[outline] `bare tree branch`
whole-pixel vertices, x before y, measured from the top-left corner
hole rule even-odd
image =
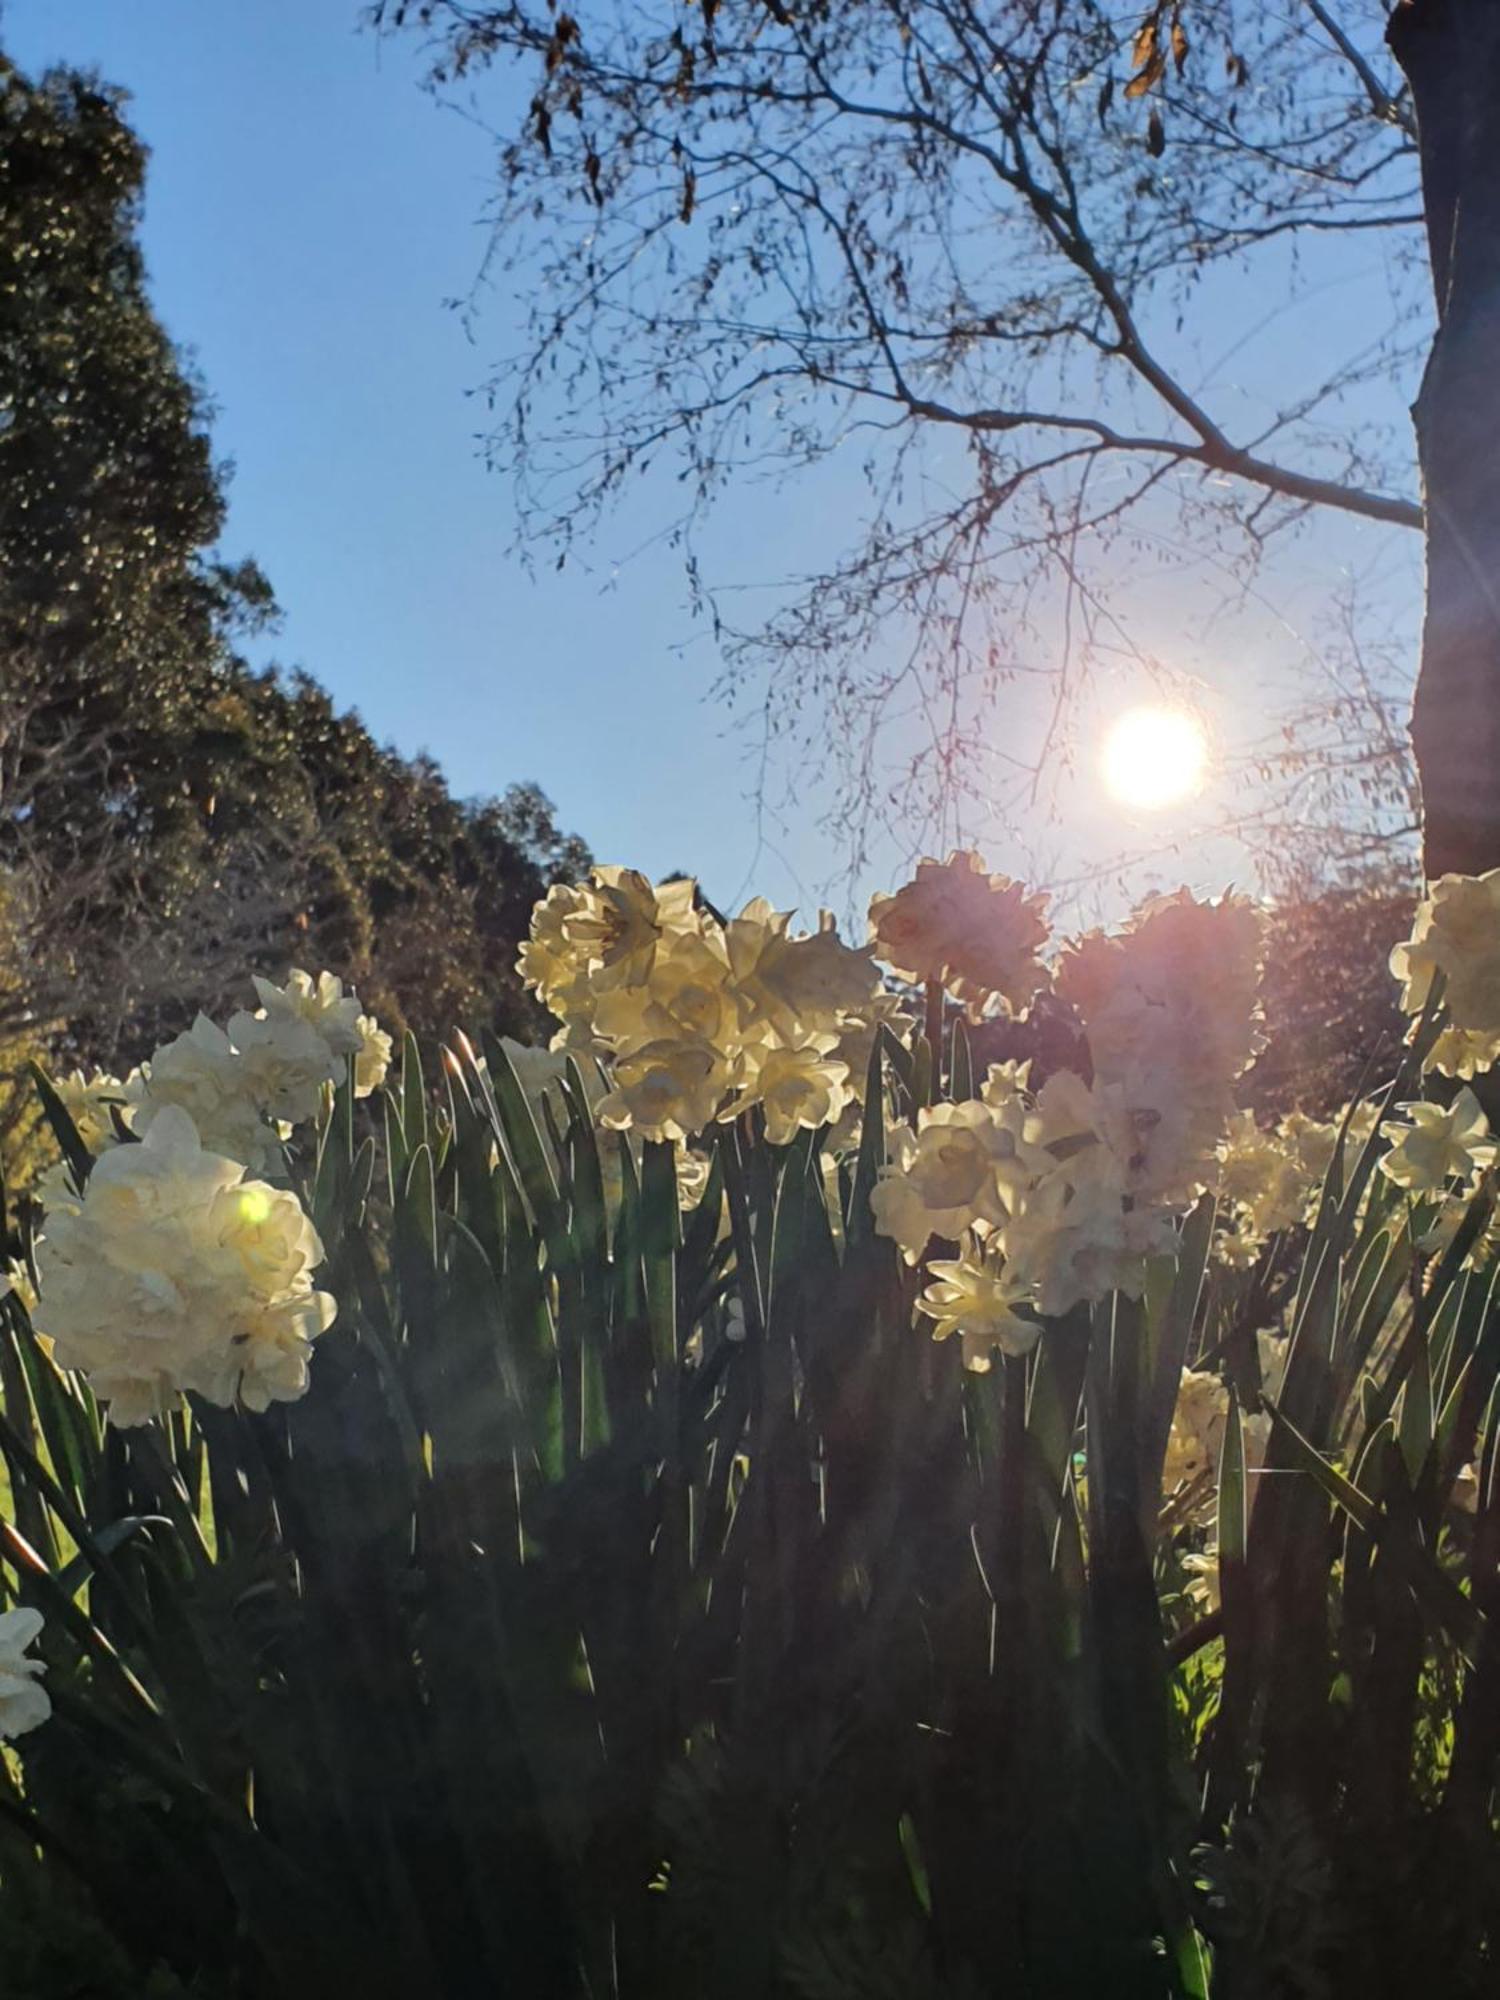
[[[1071,708],[1104,662],[1149,657],[1128,632],[1146,551],[1201,551],[1239,587],[1314,516],[1403,531],[1422,529],[1402,380],[1429,329],[1410,98],[1383,45],[1380,2],[1194,0],[1192,48],[1147,104],[1127,97],[1139,4],[868,0],[767,9],[759,0],[582,5],[562,16],[541,0],[425,0],[434,89],[483,119],[478,80],[490,65],[519,65],[526,109],[495,132],[500,172],[484,286],[513,281],[523,337],[489,381],[490,457],[514,478],[523,549],[578,555],[624,496],[676,548],[726,663],[721,688],[757,718],[758,760],[801,741],[837,744],[829,812],[855,855],[897,814],[901,786],[933,829],[1000,808],[976,747],[998,702],[1026,782],[1000,789],[1025,812],[1039,762],[1058,751],[1057,705],[1038,691],[1061,676]],[[810,536],[811,558],[759,622],[738,615],[750,593],[712,557],[714,507],[761,478],[820,481],[859,452],[861,516]],[[1204,297],[1232,289],[1298,319],[1243,330],[1233,381],[1204,355]],[[1375,254],[1383,319],[1362,308],[1343,328],[1319,312],[1302,246],[1317,241],[1320,281],[1365,284]],[[1085,589],[1103,620],[1085,640],[1076,619]]]

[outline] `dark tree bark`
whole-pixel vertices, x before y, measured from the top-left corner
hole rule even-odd
[[[1388,44],[1410,83],[1418,123],[1425,209],[1439,327],[1413,412],[1423,477],[1428,543],[1427,600],[1421,665],[1412,717],[1412,740],[1423,792],[1425,870],[1429,878],[1448,872],[1478,873],[1500,866],[1500,422],[1500,5],[1494,0],[1398,0],[1388,26]]]

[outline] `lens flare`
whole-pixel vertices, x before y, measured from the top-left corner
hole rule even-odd
[[[239,1196],[239,1206],[242,1220],[252,1226],[258,1226],[269,1218],[272,1208],[272,1199],[269,1190],[255,1183],[242,1189]]]
[[[1201,790],[1208,769],[1208,741],[1203,727],[1188,710],[1169,706],[1142,706],[1127,711],[1113,723],[1104,741],[1101,762],[1104,784],[1112,799],[1134,810],[1159,811],[1184,801]]]

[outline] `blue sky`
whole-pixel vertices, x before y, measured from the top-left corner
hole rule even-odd
[[[215,444],[235,464],[226,551],[260,559],[285,610],[274,657],[306,667],[386,741],[435,754],[462,795],[535,778],[599,855],[658,871],[691,867],[721,900],[752,888],[807,909],[842,860],[837,836],[819,828],[815,800],[794,803],[763,846],[743,746],[708,693],[716,661],[687,613],[680,567],[665,550],[627,560],[640,523],[607,523],[587,565],[531,577],[510,557],[511,507],[505,479],[483,468],[474,441],[484,413],[471,394],[507,335],[504,300],[492,303],[475,346],[444,301],[469,289],[485,245],[478,218],[492,164],[486,135],[420,92],[416,49],[359,33],[357,0],[5,0],[0,25],[8,51],[28,71],[57,59],[92,65],[133,94],[133,121],[153,152],[143,236],[158,310],[205,377],[216,408]],[[1372,558],[1370,536],[1357,547],[1317,541],[1281,580],[1277,603],[1246,607],[1213,640],[1219,727],[1235,734],[1237,688],[1275,674],[1304,647],[1310,618],[1340,567]],[[1032,856],[995,850],[996,867],[1049,857],[1063,870],[1138,838],[1101,811],[1087,758],[1063,804],[1069,839],[1040,836]],[[738,497],[732,533],[774,572],[798,524],[772,493]],[[1166,875],[1236,874],[1232,853],[1169,858]],[[868,887],[899,869],[895,850],[877,858]]]
[[[535,778],[598,853],[660,870],[693,865],[733,892],[755,851],[740,754],[705,692],[711,664],[673,649],[694,638],[670,564],[627,566],[616,579],[611,550],[601,548],[594,576],[528,577],[506,554],[511,522],[505,481],[481,467],[472,441],[482,417],[469,396],[485,360],[443,301],[469,288],[484,242],[476,222],[491,154],[482,135],[420,93],[411,51],[357,32],[355,0],[10,0],[0,20],[9,52],[28,71],[57,58],[92,64],[133,94],[132,118],[152,151],[143,237],[155,299],[170,332],[191,352],[216,404],[215,445],[234,465],[226,549],[255,554],[271,577],[286,617],[272,649],[283,662],[301,664],[361,713],[377,737],[437,755],[460,794],[500,790],[513,779]],[[781,865],[766,856],[756,880],[781,897],[799,892]],[[808,882],[821,861],[811,845],[798,854]]]

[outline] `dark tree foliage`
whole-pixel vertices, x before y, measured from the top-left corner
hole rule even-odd
[[[244,996],[246,972],[322,963],[347,974],[389,1019],[435,1035],[460,1018],[508,1029],[532,1020],[512,966],[531,900],[584,859],[535,787],[468,804],[452,797],[436,765],[382,748],[309,677],[252,672],[235,650],[245,632],[275,616],[271,588],[254,563],[220,560],[226,477],[212,456],[206,399],[154,314],[137,237],[146,157],[117,92],[71,70],[30,82],[0,56],[0,1040],[12,1051],[126,1063],[204,1006]]]
[[[437,1041],[459,1023],[516,1033],[538,1028],[543,1020],[516,977],[515,961],[533,904],[554,881],[579,874],[590,858],[581,842],[558,831],[547,796],[532,784],[513,785],[499,798],[457,800],[430,757],[409,758],[375,742],[356,714],[338,710],[326,690],[307,674],[254,673],[232,660],[220,674],[203,721],[205,823],[201,854],[220,886],[235,885],[220,901],[228,928],[222,940],[204,933],[205,962],[197,993],[212,1008],[243,994],[246,972],[312,961],[340,971],[385,1022]],[[259,936],[245,935],[245,913],[262,908],[267,878],[277,891]],[[174,993],[151,1032],[181,1017],[183,996]]]
[[[578,874],[589,862],[582,843],[558,831],[546,796],[534,785],[514,785],[499,799],[455,800],[438,766],[428,757],[405,758],[376,744],[355,716],[339,713],[324,690],[308,676],[241,678],[254,743],[275,744],[303,790],[308,843],[300,862],[301,899],[292,921],[320,963],[347,968],[362,992],[389,1020],[437,1040],[460,1022],[506,1030],[537,1026],[542,1018],[520,988],[514,961],[534,903],[553,881]]]
[[[167,917],[192,890],[202,809],[191,788],[206,676],[222,659],[235,622],[269,612],[270,590],[252,564],[232,570],[210,559],[225,512],[200,398],[150,307],[136,238],[145,156],[112,94],[80,74],[57,73],[34,86],[7,64],[0,71],[0,764],[0,842],[10,954],[26,965],[25,980],[8,982],[11,1018],[57,1020],[71,1001],[119,971],[122,936],[149,907]]]
[[[1243,1099],[1268,1120],[1297,1107],[1322,1118],[1334,1116],[1354,1097],[1388,1083],[1396,1068],[1408,1023],[1398,1008],[1399,988],[1388,966],[1392,947],[1410,935],[1416,898],[1405,881],[1379,877],[1366,882],[1331,887],[1285,899],[1268,912],[1262,992],[1266,1046],[1243,1082]]]

